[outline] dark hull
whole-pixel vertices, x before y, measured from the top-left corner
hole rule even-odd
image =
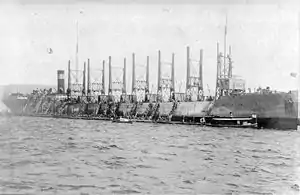
[[[258,127],[260,128],[288,130],[293,129],[297,129],[297,125],[299,124],[298,107],[298,101],[297,97],[293,94],[285,93],[278,93],[274,94],[247,94],[239,96],[232,97],[226,96],[222,97],[214,103],[214,105],[210,111],[208,115],[214,116],[225,117],[229,117],[231,111],[235,117],[248,117],[255,113],[258,119]]]
[[[269,129],[286,130],[297,130],[298,123],[298,119],[296,118],[278,118],[272,117],[274,118],[269,117],[271,118],[258,118],[258,128]]]
[[[180,102],[177,107],[173,112],[171,121],[167,120],[152,121],[146,120],[135,120],[135,122],[173,124],[198,125],[203,125],[201,122],[201,118],[205,117],[206,124],[212,126],[209,120],[213,117],[217,116],[224,117],[228,117],[229,113],[233,112],[234,116],[239,117],[249,117],[253,113],[257,114],[258,124],[258,128],[286,130],[296,130],[299,123],[298,116],[298,107],[297,100],[289,94],[283,93],[281,94],[271,94],[267,95],[257,94],[248,94],[244,96],[232,97],[223,97],[216,101],[211,107],[210,102]],[[36,114],[34,108],[34,112],[24,113],[24,108],[28,100],[21,99],[21,100],[14,97],[9,97],[3,100],[4,104],[10,109],[12,114],[17,115],[37,116],[46,117],[92,120],[111,120],[111,117],[102,117],[103,115],[99,111],[107,108],[107,104],[101,104],[101,107],[97,104],[89,104],[85,105],[77,104],[70,104],[65,107],[65,114],[62,115]],[[130,103],[122,103],[119,109],[119,113],[131,113],[132,110],[136,109],[136,115],[144,116],[149,106],[149,103],[140,104],[136,106]],[[160,103],[159,113],[166,116],[171,112],[173,105],[172,103]],[[290,97],[293,100],[292,104],[286,102]],[[88,114],[93,115],[93,117],[86,115]],[[227,125],[229,127],[233,126]]]

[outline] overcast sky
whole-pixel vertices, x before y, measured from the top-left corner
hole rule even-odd
[[[122,66],[124,57],[127,57],[127,84],[129,91],[131,87],[131,61],[132,52],[136,52],[136,64],[146,64],[146,56],[150,55],[150,71],[151,85],[157,85],[157,51],[161,49],[162,61],[171,62],[172,52],[175,52],[175,76],[178,81],[186,79],[186,46],[190,46],[192,58],[198,61],[200,49],[204,49],[204,87],[215,88],[216,74],[216,43],[220,42],[221,52],[223,48],[225,18],[228,14],[228,30],[227,43],[231,45],[234,64],[234,74],[245,78],[248,87],[268,86],[282,90],[296,89],[297,80],[290,76],[291,72],[299,72],[298,13],[289,6],[269,5],[212,5],[190,4],[164,5],[160,4],[144,5],[129,5],[82,3],[83,4],[39,5],[4,4],[0,6],[0,22],[1,26],[0,37],[0,85],[16,83],[35,84],[49,84],[56,85],[56,69],[62,69],[67,70],[67,61],[71,59],[73,67],[75,58],[76,28],[76,20],[79,20],[79,66],[83,68],[83,61],[90,57],[92,68],[101,68],[101,60],[107,60],[111,54],[113,66]],[[138,68],[136,75],[142,75],[142,68]],[[47,48],[52,48],[53,52],[50,56],[47,52]],[[167,73],[167,65],[163,69]]]

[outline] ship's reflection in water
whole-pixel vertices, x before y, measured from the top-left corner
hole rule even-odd
[[[192,194],[224,194],[228,193],[249,194],[274,193],[279,194],[299,194],[300,160],[299,152],[300,146],[300,137],[298,131],[275,131],[244,129],[217,129],[187,126],[144,124],[117,124],[108,122],[75,120],[66,120],[39,118],[13,117],[9,118],[0,118],[0,167],[0,193],[64,194]]]

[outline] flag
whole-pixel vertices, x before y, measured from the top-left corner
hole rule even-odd
[[[297,73],[292,73],[294,72],[290,73],[290,76],[296,78],[297,77]]]

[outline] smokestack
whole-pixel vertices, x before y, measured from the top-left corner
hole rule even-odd
[[[187,71],[186,86],[186,93],[187,95],[187,91],[189,88],[190,82],[189,84],[190,76],[190,49],[188,45],[187,50]]]
[[[87,70],[87,93],[90,97],[91,93],[91,88],[90,73],[90,59],[88,59],[88,61],[87,65],[88,63],[87,67],[88,65]]]
[[[84,62],[83,78],[83,88],[82,95],[86,95],[86,62]]]
[[[65,85],[64,74],[64,70],[57,70],[57,86],[58,94],[64,94],[65,92]]]
[[[112,73],[111,60],[111,56],[109,56],[109,94],[112,93]]]
[[[70,63],[70,59],[68,62],[68,89],[71,90],[71,72]]]
[[[102,89],[103,87],[102,92],[103,96],[105,93],[105,62],[103,59],[102,67],[103,65],[102,70]]]
[[[158,54],[158,79],[157,94],[158,94],[161,84],[161,52],[159,49]]]
[[[126,58],[124,58],[124,62],[123,75],[123,92],[126,96]]]
[[[132,57],[132,94],[134,94],[135,90],[135,84],[136,80],[135,75],[135,55],[133,52]]]
[[[172,75],[171,76],[172,88],[175,93],[175,74],[174,65],[175,61],[174,63],[175,54],[173,52],[172,54],[172,65],[171,70],[172,68],[171,73]]]
[[[148,91],[149,94],[150,88],[149,84],[150,86],[149,81],[149,56],[147,56],[147,60],[146,75],[146,84]]]

